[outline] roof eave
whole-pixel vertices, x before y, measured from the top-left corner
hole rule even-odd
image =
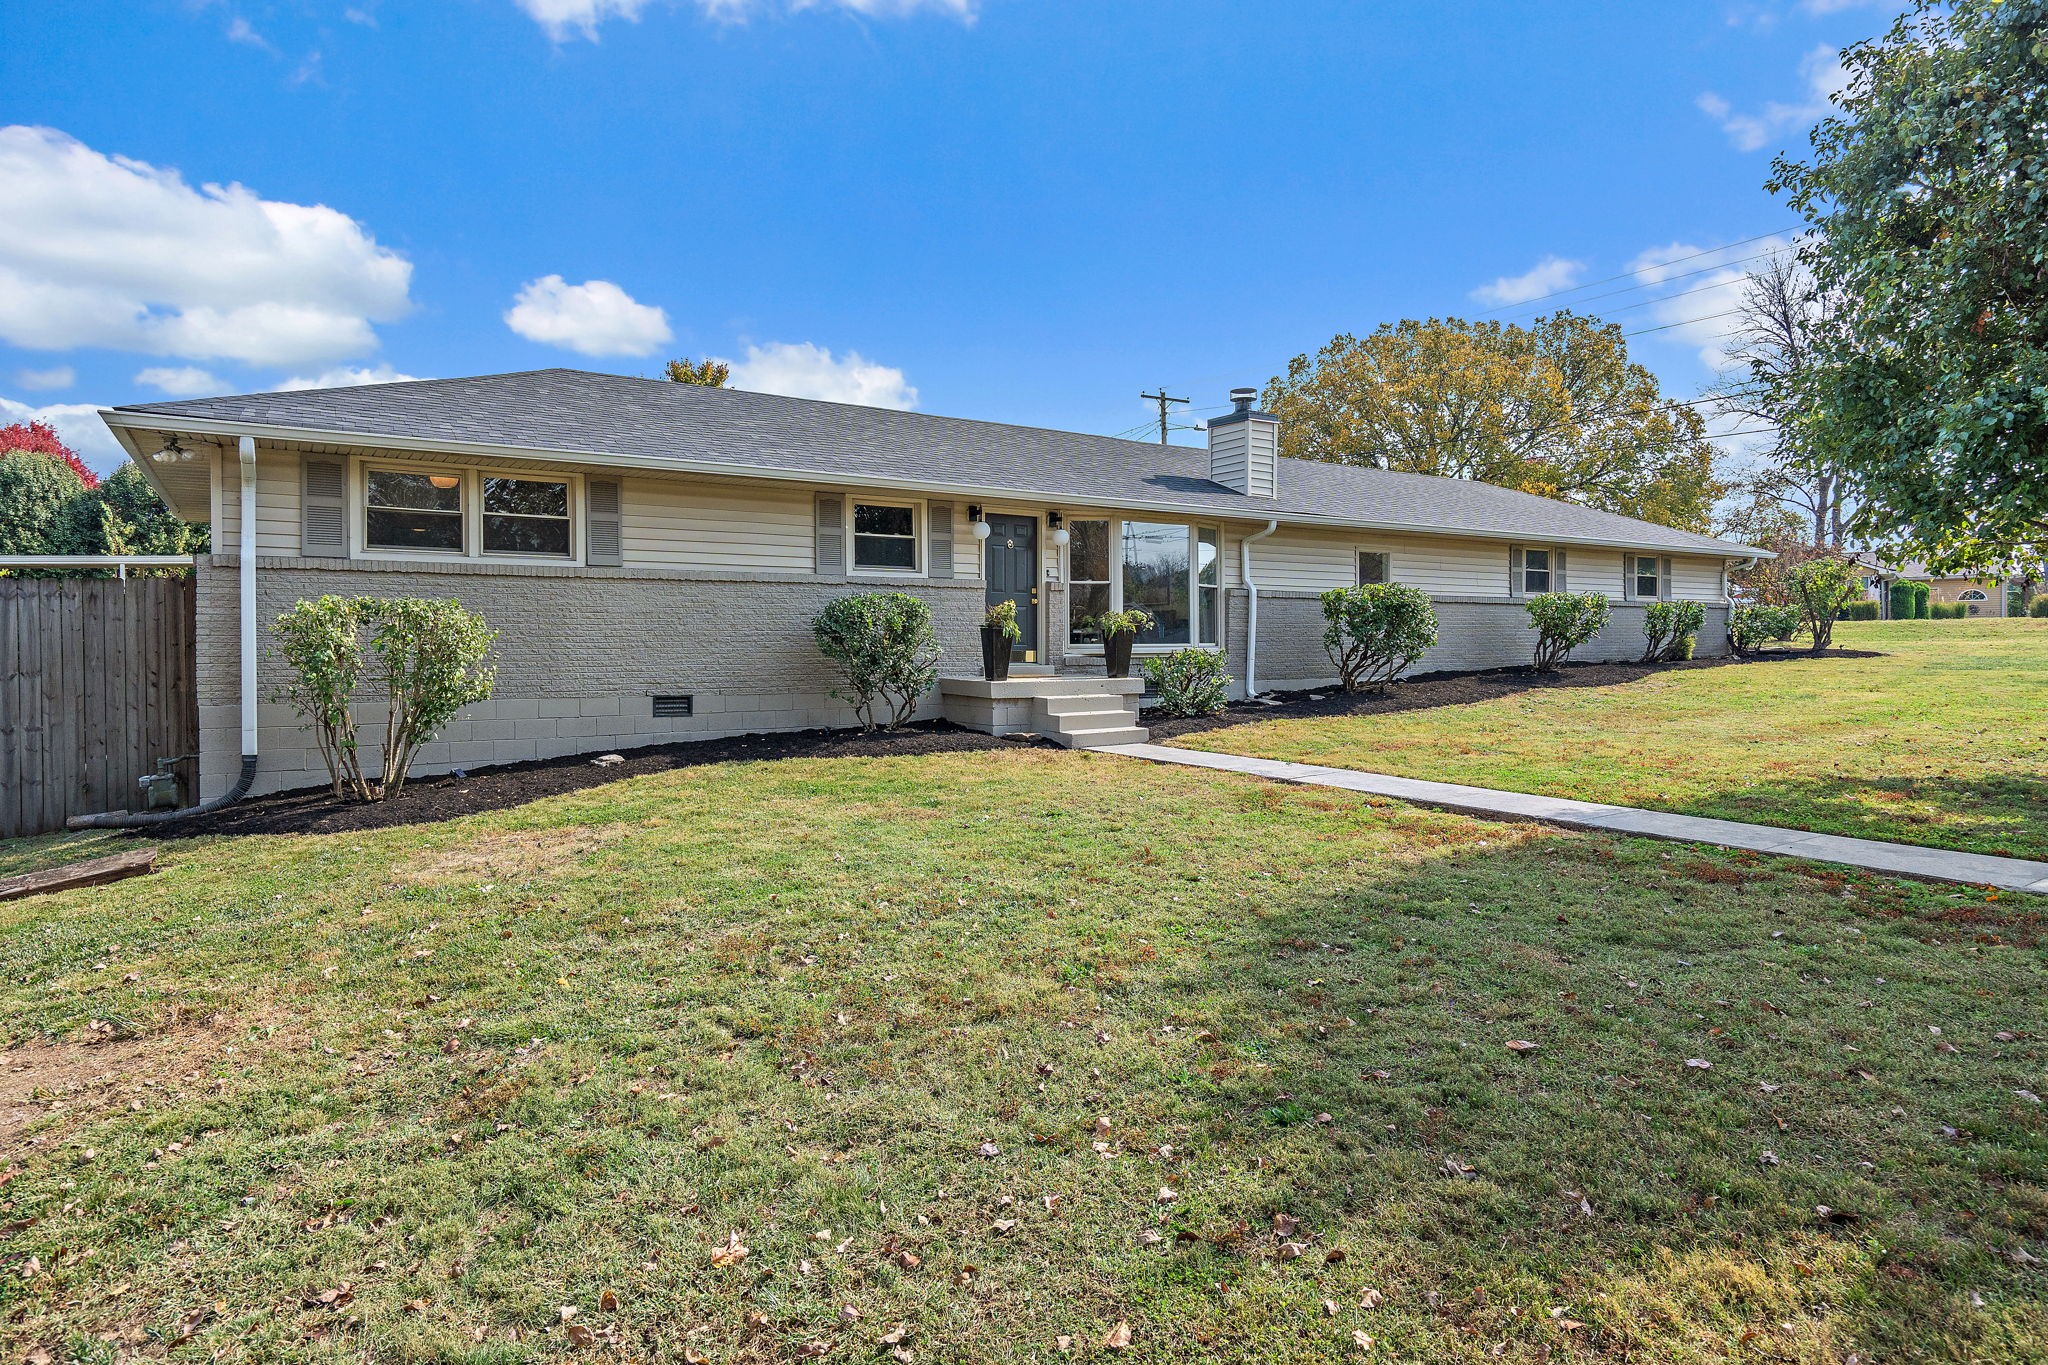
[[[1011,497],[1050,502],[1076,501],[1072,492],[954,481],[893,478],[828,470],[785,470],[743,463],[631,455],[563,448],[398,436],[330,428],[247,422],[140,410],[107,409],[100,414],[131,454],[137,453],[126,431],[163,430],[167,424],[196,434],[349,444],[404,451],[461,454],[492,458],[533,459],[662,473],[686,473],[919,493],[973,494],[983,498]],[[1162,500],[1087,497],[1086,506],[1244,521],[1281,520],[1289,524],[1511,542],[1532,539],[1531,534],[1445,528],[1392,521],[1371,521],[1262,508],[1248,495],[1243,509]],[[1672,544],[1544,533],[1546,543],[1672,553]],[[1767,550],[1718,542],[1712,547],[1698,547],[1697,554],[1726,558],[1775,557]]]

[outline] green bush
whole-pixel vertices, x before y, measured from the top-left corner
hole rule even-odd
[[[1861,582],[1850,560],[1831,556],[1811,559],[1799,564],[1791,575],[1790,586],[1793,599],[1800,612],[1802,623],[1811,635],[1813,652],[1819,652],[1831,643],[1833,629],[1843,610],[1861,589]]]
[[[1935,603],[1930,606],[1930,619],[1966,619],[1970,616],[1968,604],[1958,602],[1953,604]]]
[[[2048,594],[2043,594],[2035,597],[2029,605],[2027,614],[2034,618],[2048,618]]]
[[[1912,582],[1898,581],[1891,584],[1889,591],[1890,611],[1893,620],[1908,620],[1915,618],[1915,597]]]
[[[1644,625],[1646,645],[1641,662],[1674,661],[1691,658],[1697,637],[1705,622],[1704,604],[1688,601],[1658,601],[1645,608]]]
[[[1764,644],[1789,641],[1801,627],[1801,615],[1796,607],[1773,605],[1757,605],[1736,608],[1730,617],[1730,644],[1737,654],[1746,656],[1758,652]]]
[[[887,713],[884,728],[894,729],[907,720],[936,681],[938,653],[930,609],[921,599],[899,592],[859,594],[831,601],[812,621],[812,631],[819,650],[841,668],[846,685],[831,694],[851,704],[865,730],[877,729],[877,715]]]
[[[85,483],[71,467],[51,456],[36,451],[11,451],[0,454],[0,554],[29,555],[73,552],[64,541],[64,529],[59,524],[68,505],[88,495]]]
[[[462,706],[489,698],[494,688],[494,670],[480,666],[496,636],[482,620],[451,599],[328,597],[300,601],[271,625],[291,674],[274,699],[290,704],[311,725],[336,798],[348,794],[365,801],[384,800],[401,792],[419,748],[433,737]],[[377,782],[364,774],[353,706],[364,677],[367,657],[362,636],[367,629],[376,659],[372,680],[388,706]]]
[[[1532,625],[1539,633],[1532,659],[1537,671],[1554,671],[1574,649],[1593,639],[1607,623],[1610,611],[1609,599],[1602,593],[1550,592],[1531,597],[1525,606]]]
[[[1158,698],[1156,710],[1174,716],[1197,716],[1214,714],[1224,709],[1231,677],[1225,673],[1223,656],[1211,650],[1191,647],[1148,659],[1143,666],[1144,676]]]
[[[1016,601],[1011,598],[1004,598],[986,609],[983,620],[983,629],[995,631],[1004,639],[1014,644],[1021,638],[1022,631],[1017,615]]]
[[[1854,621],[1873,621],[1879,619],[1879,603],[1874,600],[1860,600],[1849,603],[1844,609],[1840,619]]]
[[[1325,591],[1319,599],[1327,625],[1322,640],[1347,692],[1382,691],[1438,641],[1438,624],[1428,593],[1402,584],[1373,584]]]
[[[1931,593],[1929,585],[1924,582],[1915,582],[1910,585],[1913,593],[1913,619],[1931,619],[1930,604]]]

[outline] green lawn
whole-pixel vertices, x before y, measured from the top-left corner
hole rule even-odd
[[[1803,659],[1662,673],[1610,687],[1541,689],[1467,706],[1340,718],[1278,720],[1188,736],[1176,742],[1191,747],[1895,841],[2040,859],[2048,858],[2048,620],[1849,623],[1837,628],[1837,644],[1884,654],[1871,659]]]
[[[510,1361],[566,1356],[643,1361],[884,1360],[898,1322],[914,1361],[1108,1359],[1105,1337],[1128,1322],[1130,1360],[2040,1361],[2048,1337],[2048,1116],[2025,1092],[2048,1093],[2048,992],[2037,939],[2048,904],[1663,844],[1568,834],[1095,755],[1026,751],[717,765],[634,779],[490,816],[373,833],[169,844],[157,876],[0,907],[1,1330],[15,1359]],[[745,1260],[713,1264],[735,1235]]]

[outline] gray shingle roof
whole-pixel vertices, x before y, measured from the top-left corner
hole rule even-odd
[[[706,467],[816,475],[820,480],[945,485],[967,496],[1021,495],[1100,506],[1174,507],[1211,515],[1577,542],[1731,555],[1752,553],[1746,546],[1481,483],[1283,459],[1276,499],[1245,496],[1208,479],[1207,451],[1076,433],[564,369],[130,405],[117,414],[252,424],[314,433],[505,447]]]

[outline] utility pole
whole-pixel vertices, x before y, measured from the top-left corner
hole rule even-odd
[[[1186,404],[1192,400],[1182,397],[1173,397],[1166,395],[1163,384],[1157,393],[1141,393],[1141,398],[1157,402],[1159,409],[1159,442],[1163,445],[1168,444],[1169,416],[1169,404]]]

